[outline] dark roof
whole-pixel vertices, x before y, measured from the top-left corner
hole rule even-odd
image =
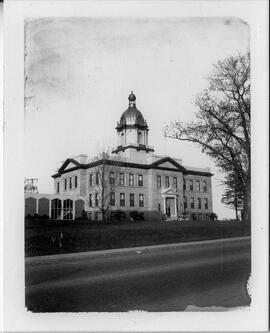
[[[120,119],[119,125],[121,126],[125,126],[127,123],[135,125],[143,126],[147,126],[147,124],[142,114],[136,107],[137,106],[131,106],[125,111],[124,111]]]
[[[185,174],[199,175],[211,177],[213,174],[209,172],[198,171],[192,170],[188,170],[171,158],[170,157],[166,157],[161,159],[150,164],[143,164],[128,162],[113,160],[100,160],[85,164],[81,164],[75,160],[70,158],[65,161],[56,174],[52,175],[53,178],[59,178],[62,174],[70,172],[75,170],[82,169],[86,169],[94,167],[105,163],[109,165],[115,165],[125,167],[131,167],[141,169],[155,169],[171,171],[175,171],[182,172]],[[167,161],[173,164],[177,169],[166,167],[160,165]],[[70,169],[64,170],[67,165],[70,161],[76,165]]]

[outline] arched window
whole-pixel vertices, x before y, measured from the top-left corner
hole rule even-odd
[[[138,142],[139,144],[143,144],[143,135],[141,131],[139,131],[138,134]]]
[[[51,218],[54,219],[60,219],[61,217],[61,200],[60,200],[57,198],[56,198],[51,201]]]
[[[73,218],[73,201],[69,199],[65,199],[67,200],[64,200],[63,205],[63,219],[68,220],[72,220]]]

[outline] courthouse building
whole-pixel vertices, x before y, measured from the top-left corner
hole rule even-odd
[[[55,193],[50,195],[35,194],[31,193],[26,194],[26,215],[45,214],[54,219],[73,219],[79,217],[82,213],[90,219],[101,220],[100,206],[106,201],[108,215],[117,212],[123,212],[128,219],[135,212],[146,220],[161,219],[173,220],[188,214],[191,219],[208,219],[212,211],[212,198],[211,173],[209,168],[188,167],[183,164],[181,159],[155,155],[154,147],[149,145],[148,138],[149,128],[141,112],[136,107],[136,97],[132,91],[128,98],[128,108],[122,114],[116,128],[118,144],[109,156],[99,159],[90,159],[85,155],[80,155],[76,157],[67,159],[53,176]],[[100,174],[104,171],[104,177]]]

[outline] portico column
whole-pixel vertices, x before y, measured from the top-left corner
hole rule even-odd
[[[176,218],[178,214],[177,211],[177,196],[175,196],[175,214]]]
[[[166,196],[164,196],[164,214],[166,214]]]

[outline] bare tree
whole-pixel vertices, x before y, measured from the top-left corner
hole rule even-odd
[[[243,196],[243,219],[250,222],[250,176],[251,174],[250,151],[250,63],[249,54],[244,55],[240,55],[233,57],[229,57],[224,60],[217,63],[209,77],[209,84],[208,88],[198,95],[196,99],[195,104],[198,109],[196,115],[197,121],[186,124],[176,121],[173,122],[165,128],[165,136],[182,141],[188,141],[197,144],[203,152],[210,156],[225,175],[232,174],[238,179],[238,190],[242,192]]]
[[[102,216],[103,223],[107,222],[108,213],[110,208],[115,205],[115,192],[119,185],[119,174],[120,168],[119,164],[120,160],[116,158],[112,158],[109,153],[108,151],[100,153],[93,159],[94,167],[92,170],[94,179],[93,180],[93,186],[90,191],[92,195],[93,201],[93,206],[101,212]]]

